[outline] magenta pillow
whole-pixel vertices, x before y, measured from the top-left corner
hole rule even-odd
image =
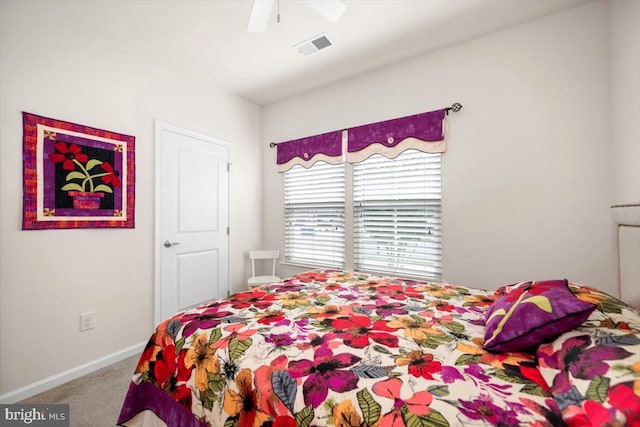
[[[573,329],[585,322],[597,306],[578,299],[569,289],[567,280],[547,280],[549,281],[524,282],[501,289],[502,296],[492,304],[486,314],[485,323],[486,327],[484,349],[495,352],[518,351],[525,350],[538,345],[546,340],[557,336]]]

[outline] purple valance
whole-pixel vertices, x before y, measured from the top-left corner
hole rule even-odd
[[[360,162],[375,154],[381,154],[389,158],[394,158],[406,150],[411,149],[429,153],[442,153],[446,151],[445,136],[446,125],[445,118],[448,110],[458,111],[461,107],[458,103],[456,108],[452,107],[359,126],[340,131],[334,131],[322,134],[284,142],[277,144],[277,163],[279,172],[283,172],[296,165],[300,165],[306,168],[310,167],[318,161],[323,161],[332,164],[340,164],[344,162],[343,147],[347,147],[346,160],[350,163]]]
[[[343,132],[341,130],[284,142],[277,144],[277,163],[279,172],[283,172],[296,165],[301,165],[306,168],[308,168],[318,161],[324,161],[331,164],[339,164],[344,162],[343,155]]]
[[[433,111],[375,123],[360,126],[348,129],[347,162],[356,163],[364,160],[374,154],[382,154],[389,158],[394,158],[407,149],[414,149],[425,152],[436,153],[447,151],[444,140],[445,128],[445,118],[447,109]]]

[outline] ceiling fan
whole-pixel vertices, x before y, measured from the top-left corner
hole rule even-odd
[[[254,0],[247,28],[247,32],[264,32],[266,28],[273,6],[274,0]],[[347,7],[342,0],[305,0],[305,3],[316,12],[332,22],[336,22],[341,17]],[[280,17],[278,12],[277,19],[279,23]]]

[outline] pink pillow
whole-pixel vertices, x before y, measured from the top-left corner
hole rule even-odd
[[[485,323],[486,327],[484,349],[495,352],[520,351],[537,346],[546,340],[557,336],[573,329],[586,321],[596,306],[578,299],[569,289],[567,279],[530,282],[523,282],[512,286],[500,288],[497,293],[503,295],[490,306],[486,314]]]

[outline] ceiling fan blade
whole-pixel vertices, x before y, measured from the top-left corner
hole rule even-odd
[[[273,0],[254,0],[247,28],[247,32],[265,32],[267,24],[270,17],[273,4]]]
[[[308,5],[318,13],[330,21],[335,22],[342,16],[346,9],[346,6],[342,0],[304,0]]]

